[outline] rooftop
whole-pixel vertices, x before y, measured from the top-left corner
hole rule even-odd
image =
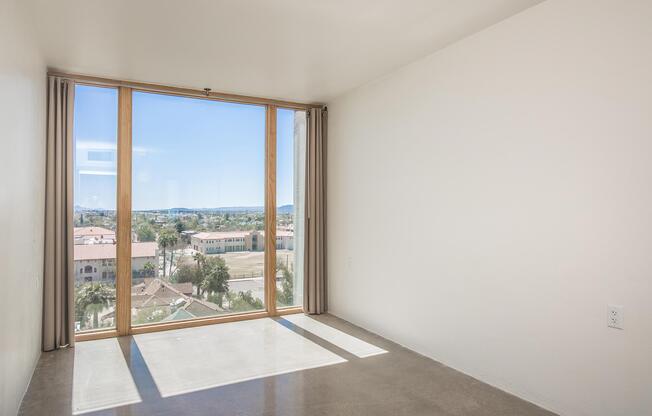
[[[197,233],[191,237],[206,240],[210,240],[212,239],[219,240],[231,238],[243,238],[254,232],[252,231],[232,231],[228,232],[205,232]]]
[[[157,278],[148,278],[141,283],[132,287],[132,307],[138,309],[149,307],[171,306],[173,303],[178,305],[179,309],[163,320],[165,321],[187,319],[198,317],[211,316],[224,310],[212,302],[191,297],[193,287],[191,283],[170,283]]]
[[[115,231],[101,227],[74,227],[74,237],[93,236],[105,236],[110,235],[115,236]]]
[[[87,260],[110,259],[116,259],[116,244],[82,244],[74,246],[74,260]],[[134,242],[132,245],[132,258],[156,257],[157,243],[153,242]]]
[[[222,240],[232,238],[243,238],[254,233],[257,233],[264,236],[264,231],[232,231],[228,232],[201,232],[196,234],[191,237],[196,238],[203,240]],[[289,237],[293,236],[293,232],[288,230],[276,230],[276,237]]]

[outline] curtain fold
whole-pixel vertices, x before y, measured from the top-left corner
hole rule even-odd
[[[44,261],[42,348],[45,352],[74,344],[74,309],[73,256],[73,240],[71,236],[73,217],[73,196],[72,171],[73,157],[72,144],[74,85],[72,81],[50,76],[48,80],[46,158],[46,181]]]
[[[326,153],[327,113],[326,109],[314,108],[308,112],[306,175],[306,204],[304,279],[304,312],[310,314],[320,314],[327,311],[326,252]]]

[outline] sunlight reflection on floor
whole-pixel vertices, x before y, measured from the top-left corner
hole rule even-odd
[[[303,314],[286,315],[282,318],[301,328],[336,346],[349,352],[360,358],[386,353],[387,351],[373,345],[318,321]]]
[[[346,360],[292,331],[271,319],[258,319],[254,320],[138,335],[134,336],[135,341],[162,397],[166,397],[269,376],[346,362]]]
[[[141,398],[132,377],[117,339],[106,339],[77,343],[75,347],[72,408],[73,414],[79,414],[141,402]]]

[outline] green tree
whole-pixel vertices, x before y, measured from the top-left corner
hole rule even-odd
[[[228,292],[227,297],[229,300],[231,312],[242,312],[260,309],[264,309],[264,305],[261,299],[254,297],[251,290],[244,292],[240,291],[238,294],[234,294],[234,292]]]
[[[188,220],[187,224],[188,228],[192,230],[196,230],[199,226],[198,218],[196,217],[192,217]]]
[[[193,259],[194,259],[196,263],[198,268],[200,268],[202,263],[205,262],[206,256],[203,254],[199,252],[195,252],[193,255]]]
[[[192,281],[195,286],[197,291],[197,297],[201,297],[201,287],[203,279],[203,271],[205,268],[206,256],[199,252],[195,252],[193,255],[193,259],[194,259],[196,263],[195,276],[195,280]]]
[[[180,234],[185,230],[185,226],[181,219],[177,218],[175,221],[175,228],[177,233]]]
[[[230,278],[229,269],[224,259],[218,256],[219,257],[214,257],[206,258],[203,263],[201,271],[202,277],[201,287],[202,295],[206,293],[213,295],[217,293],[224,293],[228,292],[228,282]],[[222,298],[221,296],[218,305],[222,307]]]
[[[136,228],[136,233],[139,241],[144,242],[150,242],[156,240],[156,236],[154,231],[151,226],[147,223],[140,223]]]
[[[277,293],[277,303],[278,303],[284,306],[294,306],[294,277],[293,272],[289,270],[288,266],[281,261],[277,260],[276,267],[277,274],[280,270],[282,272],[282,276],[281,283],[282,287],[281,291]]]
[[[172,275],[172,280],[177,283],[185,283],[189,282],[197,287],[197,295],[199,298],[200,294],[201,276],[197,267],[191,264],[181,264],[176,270],[173,276]]]
[[[191,282],[196,289],[196,297],[201,298],[207,295],[220,300],[216,302],[221,308],[224,294],[228,293],[228,282],[230,278],[229,269],[222,257],[208,257],[200,253],[196,253],[192,256],[196,263],[195,265],[183,264],[175,271],[174,277],[174,281],[180,283]],[[214,296],[219,294],[223,295],[222,296]]]
[[[167,272],[167,259],[166,252],[167,248],[175,245],[178,241],[178,237],[175,230],[165,229],[161,231],[158,237],[158,243],[159,247],[162,251],[163,257],[163,277],[165,277]]]
[[[153,263],[149,262],[146,262],[143,266],[143,271],[144,271],[146,276],[155,276],[155,273],[156,267]]]
[[[85,322],[86,314],[89,312],[93,314],[93,328],[99,328],[99,313],[110,305],[111,302],[115,300],[115,294],[114,290],[103,284],[99,283],[95,284],[91,283],[91,284],[82,286],[78,291],[75,300],[75,310],[82,315],[82,327]]]

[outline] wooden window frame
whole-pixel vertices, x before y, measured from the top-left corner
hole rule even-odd
[[[76,342],[208,325],[277,316],[304,312],[301,306],[277,308],[276,301],[276,176],[277,108],[308,111],[312,108],[321,108],[323,104],[307,104],[295,102],[184,88],[74,74],[51,70],[47,74],[71,80],[76,84],[118,89],[117,191],[116,228],[116,291],[115,328],[83,331],[75,334]],[[131,202],[132,190],[132,99],[134,91],[146,92],[235,103],[265,106],[265,237],[264,272],[265,310],[170,322],[131,326],[131,224],[132,206]]]

